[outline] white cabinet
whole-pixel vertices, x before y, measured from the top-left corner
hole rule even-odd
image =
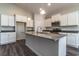
[[[8,42],[8,33],[1,33],[1,37],[0,44],[7,44]]]
[[[27,20],[27,16],[16,15],[16,21],[21,22],[26,22]]]
[[[17,15],[16,16],[16,21],[22,21],[22,20],[21,16]]]
[[[55,22],[55,20],[54,16],[52,16],[51,21],[54,22]]]
[[[15,23],[14,16],[9,16],[8,19],[9,17],[8,21],[9,19],[8,23],[10,24],[7,25],[11,26],[15,26]]]
[[[27,20],[26,24],[27,22],[27,27],[33,27],[33,20],[31,18],[30,20]]]
[[[8,15],[1,15],[1,26],[8,26]]]
[[[14,16],[5,15],[1,15],[1,26],[14,26]]]
[[[15,32],[12,32],[8,33],[8,43],[16,42],[16,33]]]
[[[67,14],[65,14],[61,16],[60,22],[60,26],[66,26],[67,24]]]
[[[75,12],[71,12],[66,14],[61,15],[60,25],[63,26],[68,26],[75,25],[79,25],[79,11],[73,11]]]
[[[79,37],[77,33],[68,33],[67,38],[67,45],[71,45],[70,46],[78,48],[79,43],[78,40],[79,42]]]
[[[45,27],[51,27],[51,26],[52,21],[50,17],[49,19],[45,19]]]
[[[2,44],[6,44],[14,42],[16,42],[16,33],[14,32],[7,32],[5,33],[1,33],[1,38],[0,42],[1,46]]]
[[[53,15],[51,19],[52,21],[53,22],[60,21],[61,15],[59,14],[55,14],[57,15]]]
[[[78,25],[78,19],[79,15],[77,11],[76,12],[72,12],[67,14],[68,16],[68,25]]]
[[[30,23],[30,27],[33,27],[33,20],[31,20]]]

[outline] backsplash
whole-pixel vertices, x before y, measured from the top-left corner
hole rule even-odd
[[[70,27],[62,27],[59,29],[64,30],[75,31],[79,31],[79,27],[72,26]]]

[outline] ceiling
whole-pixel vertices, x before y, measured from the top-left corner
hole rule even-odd
[[[52,3],[51,6],[48,6],[47,3],[16,3],[16,5],[32,13],[40,13],[40,10],[39,9],[41,8],[45,10],[46,11],[46,15],[51,15],[55,13],[59,12],[67,8],[73,7],[74,6],[79,5],[79,4],[75,3]]]

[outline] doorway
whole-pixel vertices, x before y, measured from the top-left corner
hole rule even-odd
[[[18,40],[25,39],[26,26],[26,23],[24,22],[16,22],[16,39]]]

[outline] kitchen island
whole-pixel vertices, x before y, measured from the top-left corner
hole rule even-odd
[[[48,33],[43,33],[45,32],[41,33],[29,32],[24,33],[26,34],[26,45],[39,56],[66,56],[66,35],[62,34]]]

